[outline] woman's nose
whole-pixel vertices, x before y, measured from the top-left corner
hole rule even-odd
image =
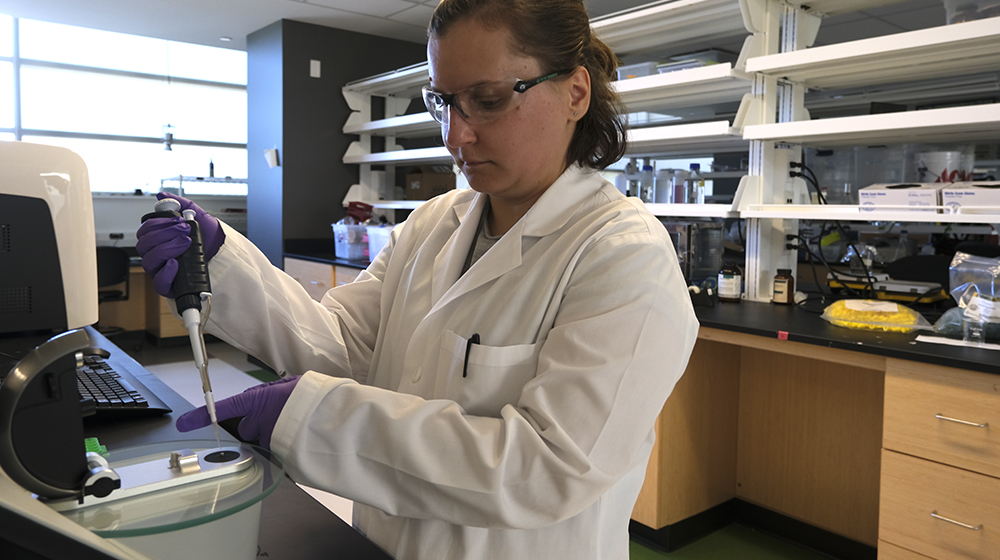
[[[469,144],[475,141],[476,135],[467,121],[459,114],[458,110],[453,107],[449,107],[446,122],[442,124],[442,136],[447,147],[458,147]]]

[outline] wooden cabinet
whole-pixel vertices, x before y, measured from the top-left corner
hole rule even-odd
[[[303,286],[313,299],[320,301],[329,289],[335,286],[353,282],[363,269],[295,258],[284,258],[284,271]]]
[[[152,279],[146,276],[145,321],[145,330],[158,339],[174,337],[189,336],[181,320],[174,316],[169,307],[166,299],[155,292],[152,286]]]
[[[938,560],[979,560],[996,559],[1000,553],[1000,533],[997,529],[1000,518],[1000,479],[884,449],[882,455],[880,534],[882,540]]]
[[[995,428],[1000,427],[1000,376],[895,359],[887,361],[885,388],[885,414],[881,471],[879,540],[892,545],[879,555],[880,560],[895,558],[895,546],[938,560],[999,558],[1000,554],[1000,442]]]
[[[328,290],[334,286],[334,266],[330,264],[293,258],[284,258],[284,271],[304,287],[311,297],[317,301],[321,300]]]
[[[166,299],[156,293],[152,285],[152,280],[140,266],[130,268],[129,289],[129,299],[122,301],[101,303],[99,313],[99,325],[103,327],[120,327],[128,331],[145,331],[157,338],[168,338],[188,335],[183,323],[173,315],[168,306]]]
[[[361,272],[363,270],[357,268],[341,266],[334,266],[334,284],[337,285],[347,284],[353,282]]]
[[[655,530],[678,522],[729,500],[736,495],[737,418],[739,394],[739,348],[701,339],[696,345],[685,373],[677,383],[656,422],[656,442],[648,463],[646,479],[631,518]]]
[[[101,303],[99,307],[99,320],[98,325],[102,327],[118,327],[128,331],[140,331],[146,329],[145,314],[146,274],[140,266],[132,266],[130,270],[128,291],[130,297],[126,300]],[[125,290],[124,283],[114,288]]]
[[[734,498],[819,528],[874,549],[878,541],[879,473],[882,426],[884,357],[703,327],[687,367],[656,422],[657,435],[643,487],[631,518],[656,531],[675,526]]]

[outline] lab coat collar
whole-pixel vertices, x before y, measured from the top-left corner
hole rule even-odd
[[[521,235],[540,237],[552,234],[564,226],[579,209],[581,204],[596,193],[602,187],[603,179],[597,172],[574,163],[546,190],[521,220],[522,228]]]
[[[456,230],[436,257],[432,294],[436,309],[519,266],[522,261],[522,241],[525,236],[540,237],[553,233],[565,225],[578,210],[581,203],[594,194],[602,186],[602,178],[595,172],[573,164],[548,188],[519,222],[509,231],[478,261],[463,275],[461,270],[474,238],[488,196],[481,193],[459,197],[453,205],[453,217],[458,223]]]

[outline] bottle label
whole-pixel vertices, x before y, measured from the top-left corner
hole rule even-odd
[[[788,303],[789,294],[788,293],[788,281],[785,279],[775,279],[773,287],[773,301],[781,303]]]
[[[742,285],[742,279],[741,275],[729,274],[724,274],[720,273],[718,277],[718,294],[720,298],[737,299],[741,297]]]

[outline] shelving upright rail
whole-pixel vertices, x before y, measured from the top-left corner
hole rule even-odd
[[[1000,26],[995,18],[810,49],[824,17],[901,2],[896,0],[677,0],[654,3],[591,21],[596,33],[621,56],[704,44],[716,39],[746,36],[738,61],[615,82],[630,112],[660,112],[697,105],[740,101],[735,118],[630,129],[628,157],[684,157],[748,151],[748,173],[742,177],[732,204],[648,204],[653,214],[666,217],[747,218],[746,299],[770,301],[771,279],[778,268],[794,268],[796,252],[787,248],[786,235],[798,233],[798,220],[911,221],[1000,224],[1000,209],[961,213],[916,214],[899,207],[864,213],[858,206],[784,205],[786,189],[803,190],[803,181],[789,178],[790,162],[801,162],[802,146],[842,146],[859,144],[991,140],[1000,140],[1000,105],[994,104],[879,115],[811,120],[803,99],[809,87],[833,88],[995,71],[1000,65]],[[343,133],[359,135],[342,160],[360,166],[360,180],[344,200],[361,200],[382,208],[414,208],[420,201],[380,200],[372,182],[371,166],[384,165],[390,178],[396,165],[451,164],[451,158],[444,147],[403,150],[395,141],[399,138],[436,136],[440,129],[427,113],[404,114],[429,77],[427,63],[423,63],[349,84],[343,88],[345,98],[355,112],[344,126]],[[384,97],[384,117],[372,118],[372,96]],[[385,137],[385,150],[372,151],[372,136]]]
[[[760,14],[762,2],[768,26],[774,26],[777,18],[780,41],[775,52],[770,51],[747,59],[747,71],[763,84],[764,99],[774,98],[778,108],[773,119],[745,126],[743,134],[751,143],[751,154],[775,150],[776,156],[751,159],[751,170],[769,165],[776,180],[790,169],[777,150],[789,149],[797,155],[803,146],[826,147],[861,145],[1000,140],[1000,104],[983,105],[811,120],[803,100],[807,88],[839,89],[862,85],[878,85],[959,76],[1000,69],[1000,19],[993,18],[925,29],[807,49],[815,39],[823,17],[896,3],[902,0],[828,0],[780,2],[776,0],[760,0],[750,14]],[[780,204],[775,180],[772,192],[763,192],[757,203],[742,207],[740,215],[749,219],[752,231],[748,248],[748,299],[768,301],[767,285],[778,264],[787,262],[795,255],[782,255],[788,222],[801,219],[882,222],[929,222],[971,224],[976,223],[1000,224],[1000,208],[966,208],[958,213],[941,206],[930,212],[914,212],[905,207],[885,207],[870,213],[855,205],[809,206]]]

